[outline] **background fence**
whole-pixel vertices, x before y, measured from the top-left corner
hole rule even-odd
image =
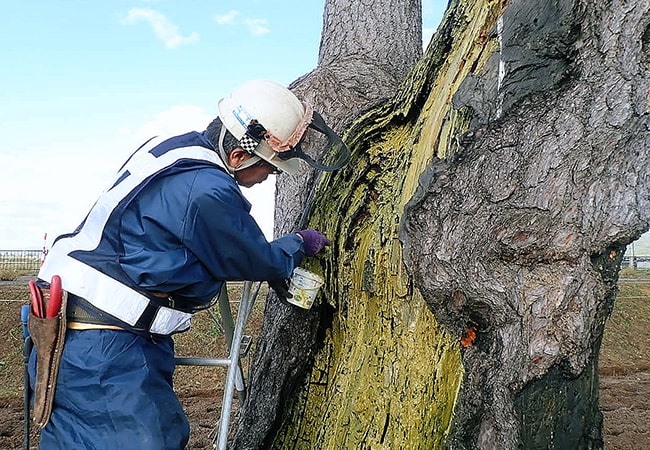
[[[43,250],[0,250],[0,270],[23,271],[36,273],[40,269],[41,262],[45,255]],[[639,269],[650,269],[650,256],[642,255],[630,257],[629,255],[626,255],[623,260],[621,268],[632,267]]]
[[[650,256],[637,256],[631,257],[626,255],[623,259],[621,266],[622,269],[628,267],[638,269],[650,269]]]
[[[0,250],[0,270],[22,271],[35,273],[39,270],[43,256],[43,250]]]

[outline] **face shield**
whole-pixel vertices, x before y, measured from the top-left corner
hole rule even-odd
[[[292,134],[285,140],[279,139],[267,130],[256,120],[250,120],[244,138],[239,141],[245,143],[249,138],[251,146],[264,141],[275,153],[277,158],[283,161],[287,161],[294,158],[300,158],[316,169],[322,171],[335,171],[346,165],[350,158],[350,150],[342,140],[325,122],[321,115],[313,110],[309,104],[303,103],[305,110],[303,117]]]

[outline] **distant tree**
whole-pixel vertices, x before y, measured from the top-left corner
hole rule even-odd
[[[326,1],[319,67],[296,83],[296,91],[311,99],[344,134],[354,154],[350,165],[334,174],[280,180],[278,187],[278,232],[309,224],[335,239],[330,254],[307,264],[327,278],[320,304],[305,312],[270,298],[255,358],[252,387],[234,444],[235,448],[465,448],[469,449],[602,448],[601,416],[598,410],[597,358],[604,324],[614,302],[618,272],[625,246],[648,230],[650,221],[650,150],[648,87],[650,0],[629,2],[525,0],[454,0],[426,53],[398,86],[419,53],[405,50],[419,48],[420,1]],[[387,62],[392,51],[406,56]],[[309,222],[300,223],[303,209]]]

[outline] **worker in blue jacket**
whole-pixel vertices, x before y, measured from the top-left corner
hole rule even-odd
[[[320,169],[330,170],[308,155],[300,145],[308,128],[324,134],[329,147],[347,148],[309,105],[298,100],[288,89],[269,81],[250,81],[235,90],[218,103],[218,116],[204,132],[193,132],[169,138],[153,138],[140,147],[121,168],[113,184],[101,195],[80,226],[73,233],[57,238],[38,275],[42,288],[57,274],[67,294],[67,327],[51,414],[41,431],[40,449],[183,449],[190,435],[187,419],[171,385],[175,367],[172,334],[188,330],[193,312],[206,308],[227,280],[267,281],[279,291],[303,258],[323,251],[330,241],[317,230],[301,230],[268,242],[249,212],[251,207],[238,186],[250,187],[265,180],[271,173],[297,173],[299,157]],[[38,351],[31,355],[30,370],[34,375]]]

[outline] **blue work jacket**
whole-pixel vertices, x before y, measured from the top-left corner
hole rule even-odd
[[[101,292],[92,292],[92,280],[82,279],[97,277],[96,284],[103,285],[102,278],[117,282],[154,301],[162,293],[171,298],[174,309],[190,313],[207,305],[227,280],[265,281],[288,278],[305,255],[302,240],[297,234],[290,234],[269,242],[249,212],[251,207],[235,181],[220,164],[212,144],[204,133],[193,132],[148,144],[134,155],[135,162],[127,161],[114,184],[100,199],[86,219],[74,233],[58,237],[41,271],[44,275],[60,274],[64,288],[96,305],[93,296],[102,296]],[[173,153],[171,161],[152,171],[148,161],[137,163],[138,152],[156,163]],[[123,193],[115,194],[125,185],[130,186]],[[77,265],[66,266],[65,259]],[[101,302],[112,302],[110,295]],[[84,235],[96,236],[87,240]],[[86,274],[86,267],[94,270]],[[142,181],[136,177],[141,172]]]

